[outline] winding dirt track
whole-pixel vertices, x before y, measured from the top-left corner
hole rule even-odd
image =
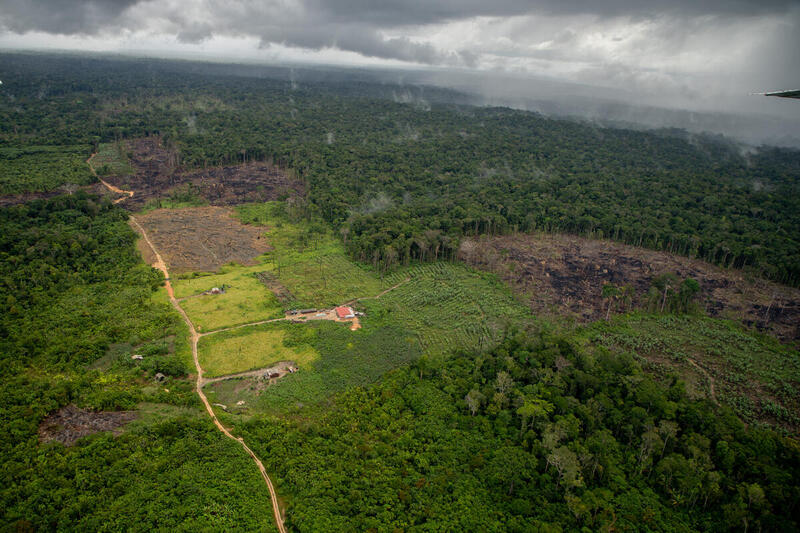
[[[260,374],[266,369],[259,369],[236,374],[207,379],[203,377],[203,370],[199,362],[198,351],[198,342],[201,337],[215,333],[273,322],[288,320],[286,317],[255,322],[216,330],[199,334],[189,317],[180,304],[180,300],[175,298],[167,266],[141,224],[136,220],[135,216],[130,215],[130,222],[139,232],[154,254],[155,260],[152,266],[162,271],[165,277],[165,287],[171,304],[180,314],[190,330],[192,354],[197,374],[195,390],[216,427],[227,437],[238,442],[254,461],[266,484],[270,493],[274,517],[279,533],[286,533],[278,501],[277,494],[262,462],[245,442],[243,438],[234,436],[217,418],[210,403],[202,390],[204,385],[210,383],[238,377],[245,377]],[[93,155],[86,161],[92,173],[109,190],[117,194],[125,195],[113,201],[114,205],[134,196],[134,192],[121,189],[110,184],[98,176],[91,162],[96,154]],[[343,305],[350,305],[360,300],[371,299],[377,299],[410,281],[410,277],[383,291],[376,296],[357,298]]]
[[[166,265],[143,228],[132,215],[130,221],[139,231],[153,252],[156,259],[154,266],[163,272],[166,279],[165,284],[172,305],[182,316],[190,331],[191,339],[192,354],[197,373],[196,392],[205,406],[207,412],[218,429],[229,438],[238,442],[251,457],[257,466],[269,490],[276,524],[280,533],[286,533],[284,526],[275,489],[261,461],[241,437],[236,437],[219,421],[202,389],[205,383],[203,376],[203,370],[199,362],[198,353],[198,342],[200,337],[192,322],[175,297]]]
[[[688,358],[689,363],[699,370],[709,381],[709,385],[710,395],[711,399],[715,405],[720,405],[716,398],[715,391],[715,381],[713,376],[711,376],[709,372],[702,367],[692,359]]]
[[[203,370],[199,362],[198,353],[198,343],[200,336],[190,319],[175,297],[166,264],[142,227],[132,214],[129,220],[138,230],[154,254],[155,260],[154,267],[162,271],[166,279],[165,285],[171,304],[180,313],[190,330],[192,353],[197,373],[195,390],[216,427],[227,437],[239,443],[250,456],[257,466],[269,490],[271,499],[275,522],[280,533],[286,533],[277,498],[277,494],[262,462],[240,436],[236,437],[219,421],[202,389],[205,382],[203,376]],[[100,179],[92,166],[91,161],[95,154],[86,162],[94,175],[110,190],[115,193],[128,195],[113,201],[117,203],[133,196],[133,191],[125,191],[117,188]]]

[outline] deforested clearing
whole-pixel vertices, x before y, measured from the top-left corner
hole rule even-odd
[[[135,412],[127,411],[107,412],[82,409],[73,405],[68,405],[50,415],[39,425],[39,437],[42,442],[56,441],[68,446],[72,445],[82,437],[104,431],[119,432],[122,426],[135,419],[137,415]]]
[[[631,286],[634,291],[629,302],[616,301],[610,312],[615,313],[643,307],[653,279],[662,274],[672,273],[682,278],[692,277],[700,283],[700,295],[697,300],[701,308],[711,316],[737,320],[748,326],[768,331],[785,341],[797,342],[800,338],[800,290],[764,280],[740,270],[720,268],[700,260],[623,244],[613,241],[589,239],[567,235],[538,233],[465,239],[459,250],[459,257],[469,264],[495,272],[512,285],[516,292],[524,295],[535,313],[550,315],[564,314],[572,316],[582,322],[588,322],[605,317],[608,304],[602,297],[602,285]]]
[[[253,264],[253,259],[271,249],[268,243],[262,236],[266,228],[250,225],[245,225],[232,218],[228,209],[220,207],[197,207],[178,209],[160,209],[138,216],[137,219],[145,229],[172,272],[203,271],[210,272],[218,270],[221,266],[233,262],[244,264]]]

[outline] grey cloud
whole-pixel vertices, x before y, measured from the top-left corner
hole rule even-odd
[[[578,0],[493,0],[445,0],[441,1],[419,0],[301,0],[295,5],[275,2],[254,2],[250,0],[208,0],[202,5],[221,17],[241,15],[243,27],[276,22],[262,17],[265,13],[277,13],[287,6],[294,16],[298,11],[305,14],[305,24],[312,21],[336,26],[355,25],[371,29],[433,24],[481,16],[500,17],[535,14],[544,15],[563,15],[590,14],[602,17],[671,15],[676,16],[716,15],[723,16],[751,16],[784,13],[799,5],[797,0],[702,0],[610,0],[600,1]],[[119,17],[127,8],[139,4],[146,4],[148,0],[1,0],[0,5],[0,24],[9,30],[20,33],[33,30],[59,34],[96,34],[108,29],[108,25],[120,23]],[[196,28],[186,28],[185,32],[189,41],[199,35]],[[161,2],[151,2],[156,13]],[[318,25],[312,29],[325,32],[324,26]],[[276,21],[280,23],[293,23],[289,19]]]
[[[31,31],[40,31],[56,34],[94,34],[115,24],[121,14],[130,7],[136,4],[141,0],[1,0],[0,5],[0,27],[19,33]]]
[[[630,16],[652,16],[660,14],[695,16],[702,15],[747,16],[783,13],[798,5],[797,0],[668,0],[550,0],[447,0],[441,1],[419,0],[388,0],[377,2],[370,0],[308,0],[308,8],[319,13],[326,13],[328,18],[335,21],[355,21],[387,27],[436,23],[457,20],[479,16],[490,16],[499,17],[532,14],[563,15],[590,14],[605,17]]]
[[[39,31],[55,34],[110,35],[126,30],[172,36],[182,43],[200,43],[215,36],[256,38],[264,48],[276,43],[311,50],[334,48],[370,57],[435,65],[472,67],[546,70],[549,65],[568,65],[573,79],[600,84],[629,84],[646,89],[668,85],[683,94],[689,94],[685,72],[649,71],[643,66],[693,49],[710,58],[731,56],[729,63],[739,70],[738,81],[754,75],[789,87],[800,68],[800,2],[796,0],[669,0],[533,0],[384,0],[377,2],[373,0],[0,0],[0,29],[16,33]],[[785,32],[751,37],[763,43],[753,58],[735,59],[719,28],[737,21],[757,21],[759,17],[777,19],[780,14],[787,22]],[[493,17],[484,23],[481,43],[449,38],[449,50],[426,40],[425,30],[437,24],[470,20],[476,17]],[[620,49],[606,57],[607,50],[587,43],[585,35],[602,32],[607,42],[619,43]],[[645,33],[631,31],[632,25],[643,20],[653,27]],[[706,42],[695,38],[708,34]]]

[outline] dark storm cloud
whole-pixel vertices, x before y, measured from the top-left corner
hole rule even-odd
[[[0,27],[15,32],[40,31],[56,34],[94,34],[107,29],[109,24],[113,23],[125,9],[135,4],[140,0],[1,0],[0,5]]]
[[[680,88],[689,82],[679,76],[696,74],[706,62],[714,62],[716,70],[740,68],[739,81],[756,72],[767,79],[781,78],[790,83],[798,68],[800,0],[603,0],[379,0],[0,0],[0,31],[19,36],[29,32],[120,40],[125,33],[172,38],[187,46],[218,38],[248,38],[266,49],[284,47],[315,51],[339,50],[373,58],[404,61],[423,64],[507,70],[551,69],[554,75],[566,72],[585,83],[618,82],[663,87],[665,83]],[[776,20],[786,20],[785,27],[776,29]],[[740,32],[734,37],[726,33],[727,28]],[[766,19],[772,20],[772,26],[759,25]]]
[[[513,0],[449,0],[441,1],[419,0],[392,0],[376,2],[372,0],[300,0],[292,11],[305,13],[306,19],[278,21],[289,23],[314,22],[318,25],[306,29],[324,32],[324,24],[356,26],[369,38],[370,32],[383,28],[432,24],[481,16],[501,17],[530,14],[553,15],[589,14],[602,17],[671,15],[678,16],[716,15],[721,16],[751,16],[782,13],[797,5],[797,0],[767,0],[757,1],[731,0],[681,0],[665,2],[661,0],[541,0],[537,1]],[[158,13],[160,2],[141,0],[1,0],[0,5],[0,26],[15,32],[40,31],[57,34],[95,34],[127,24],[144,22],[121,18],[123,11],[136,4],[152,4],[153,10]],[[208,0],[203,7],[220,14],[222,19],[241,14],[241,32],[251,34],[254,24],[270,24],[276,21],[262,19],[259,14],[278,11],[282,5],[271,2],[256,2],[249,0]],[[194,41],[220,30],[211,21],[207,27],[187,27],[178,31],[189,41]],[[427,53],[404,43],[396,43],[408,50],[401,57],[414,57]],[[375,41],[369,46],[355,46],[354,49],[381,48]],[[189,2],[186,7],[190,11],[193,7]]]
[[[375,2],[370,0],[308,0],[308,5],[319,12],[328,13],[331,20],[357,20],[375,25],[386,26],[418,25],[463,19],[478,16],[508,16],[532,14],[561,15],[589,14],[603,17],[656,15],[661,14],[693,16],[703,15],[748,16],[782,13],[799,4],[796,0],[772,0],[756,1],[734,0],[603,0],[599,1],[585,0],[498,0],[494,1],[480,0],[458,0],[436,1],[416,0]]]

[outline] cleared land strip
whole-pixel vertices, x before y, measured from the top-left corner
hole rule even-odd
[[[130,221],[141,233],[145,241],[152,251],[156,258],[155,267],[163,272],[170,303],[182,316],[191,333],[192,347],[192,356],[197,373],[197,381],[195,385],[195,390],[215,425],[226,437],[239,443],[254,461],[269,490],[269,495],[272,502],[272,512],[275,518],[275,522],[280,533],[286,533],[278,502],[278,496],[262,462],[244,441],[241,437],[236,437],[219,421],[203,391],[203,369],[197,356],[197,342],[201,339],[189,317],[175,298],[175,293],[170,282],[166,264],[139,222],[131,215]],[[110,191],[127,195],[114,201],[115,204],[133,196],[133,191],[124,191],[98,178]],[[91,161],[96,154],[92,155],[87,162],[93,174],[97,176]]]
[[[216,416],[211,405],[202,390],[204,384],[203,371],[198,359],[198,342],[200,337],[190,319],[175,297],[166,265],[142,226],[138,222],[135,217],[130,216],[131,222],[140,232],[145,241],[153,252],[156,259],[155,267],[164,272],[166,288],[172,305],[181,315],[189,328],[191,335],[192,354],[197,373],[197,378],[195,388],[196,392],[203,403],[207,412],[218,429],[229,438],[238,442],[251,457],[257,466],[269,490],[272,503],[273,512],[277,527],[280,533],[286,533],[279,507],[276,491],[261,461],[241,437],[236,437],[226,428],[222,424]]]

